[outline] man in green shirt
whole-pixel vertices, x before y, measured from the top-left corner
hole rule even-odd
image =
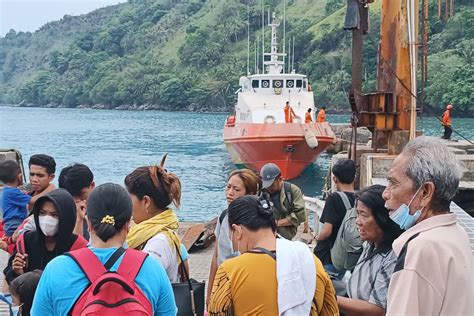
[[[298,226],[305,221],[306,217],[305,204],[301,190],[295,185],[284,181],[281,177],[281,171],[278,166],[272,163],[267,163],[262,168],[260,172],[262,180],[262,189],[269,193],[271,202],[273,203],[273,207],[274,217],[277,223],[277,232],[283,237],[290,240],[293,239],[296,234]]]

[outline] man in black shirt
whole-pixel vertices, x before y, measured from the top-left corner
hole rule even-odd
[[[337,234],[346,213],[346,208],[339,194],[335,193],[331,193],[327,198],[320,221],[323,226],[317,237],[317,244],[314,251],[315,255],[321,260],[327,272],[341,279],[346,271],[340,271],[335,268],[332,263],[330,251],[336,239]],[[335,182],[337,191],[344,192],[348,198],[352,207],[355,203],[354,184],[356,169],[354,161],[348,159],[344,159],[338,161],[332,168],[333,181]]]

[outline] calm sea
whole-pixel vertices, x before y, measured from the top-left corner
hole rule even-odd
[[[106,110],[26,108],[0,107],[0,148],[14,148],[20,150],[26,163],[32,154],[45,153],[54,157],[57,163],[58,175],[60,169],[74,162],[84,163],[92,169],[97,184],[112,182],[122,184],[125,176],[139,166],[158,163],[164,153],[168,153],[166,167],[180,177],[183,186],[182,203],[179,215],[183,221],[202,221],[212,218],[225,208],[224,187],[227,175],[234,167],[229,158],[222,140],[222,129],[226,114],[203,114],[180,112],[167,112],[153,111],[141,112]],[[292,181],[301,187],[305,195],[316,196],[320,194],[331,156],[323,154],[317,161],[307,168],[303,175]],[[466,137],[474,140],[474,119],[454,118],[453,125]],[[426,134],[439,136],[442,132],[440,125],[434,118],[421,118],[417,124]],[[329,116],[328,120],[333,123],[346,122],[349,117],[344,115]],[[452,138],[458,138],[454,133]]]

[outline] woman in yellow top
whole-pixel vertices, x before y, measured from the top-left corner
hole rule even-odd
[[[304,244],[276,238],[276,226],[269,200],[260,200],[254,196],[243,196],[233,201],[229,206],[228,213],[229,225],[231,229],[231,237],[235,257],[222,263],[217,272],[213,285],[211,299],[208,309],[209,315],[339,315],[334,288],[321,263]]]

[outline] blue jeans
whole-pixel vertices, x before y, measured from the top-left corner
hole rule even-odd
[[[16,218],[12,218],[5,221],[3,222],[3,226],[5,233],[6,236],[12,236],[16,229],[22,224],[23,220],[23,219]]]
[[[333,264],[325,264],[324,267],[326,271],[331,278],[335,278],[339,280],[342,280],[346,272],[346,270],[337,270],[334,266]]]

